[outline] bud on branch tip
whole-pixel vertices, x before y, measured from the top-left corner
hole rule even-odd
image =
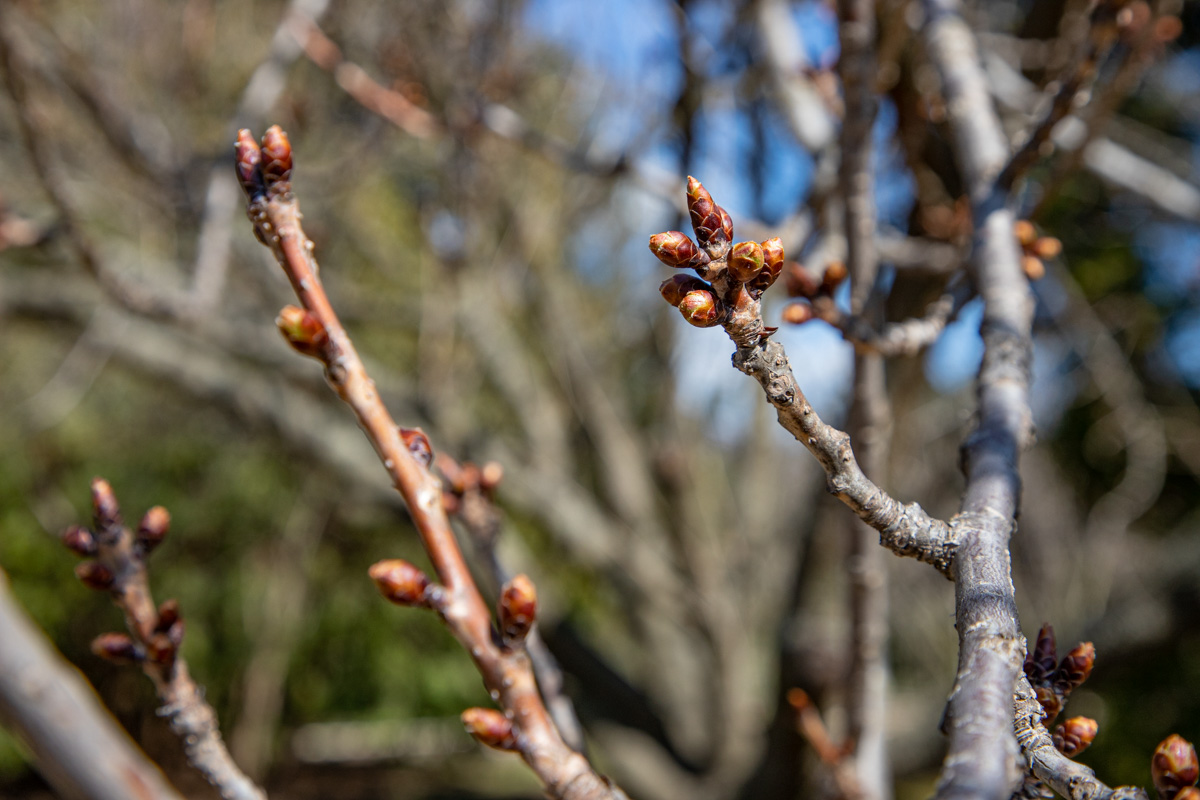
[[[239,182],[249,201],[254,202],[260,198],[265,193],[265,186],[261,169],[262,154],[261,149],[249,129],[240,129],[238,135],[235,145],[235,166]]]
[[[324,354],[324,348],[328,340],[327,331],[319,320],[306,310],[293,305],[288,305],[282,308],[276,319],[276,325],[283,336],[294,349],[301,354],[321,359]]]
[[[290,178],[293,166],[291,145],[286,133],[277,124],[269,128],[263,136],[261,150],[261,172],[268,192],[272,197],[290,191]]]

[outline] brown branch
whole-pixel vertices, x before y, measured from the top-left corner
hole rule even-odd
[[[29,748],[42,775],[62,796],[92,800],[182,800],[181,796],[110,715],[85,680],[54,650],[53,646],[20,609],[10,591],[6,575],[0,570],[0,681],[0,718]]]
[[[96,639],[92,649],[99,655],[118,662],[138,663],[153,683],[160,702],[158,711],[181,741],[188,761],[227,800],[265,800],[266,794],[237,767],[222,741],[215,711],[203,698],[204,692],[190,676],[187,665],[178,652],[183,636],[183,621],[174,600],[155,607],[149,586],[145,559],[167,533],[169,514],[160,506],[147,511],[136,534],[122,524],[118,503],[108,483],[98,477],[91,482],[95,531],[72,527],[64,535],[64,543],[78,554],[91,558],[79,564],[75,572],[89,588],[108,591],[124,615],[129,634],[104,634]]]
[[[490,693],[506,714],[480,709],[469,710],[463,718],[477,738],[492,746],[519,752],[552,797],[576,800],[587,798],[624,798],[624,794],[592,769],[585,758],[565,744],[540,698],[526,649],[503,641],[493,630],[490,613],[474,582],[456,542],[443,507],[440,482],[429,469],[428,441],[421,432],[402,431],[391,418],[349,337],[333,309],[321,283],[311,242],[301,229],[299,207],[290,189],[291,150],[284,133],[275,126],[266,133],[261,150],[246,130],[238,135],[237,170],[249,198],[249,212],[257,236],[269,247],[291,283],[304,309],[285,309],[278,323],[295,348],[322,361],[330,387],[351,407],[406,505],[441,584],[421,591],[421,602],[436,608],[449,629],[468,650]]]

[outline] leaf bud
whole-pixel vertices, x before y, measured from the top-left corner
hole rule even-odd
[[[146,512],[141,521],[137,533],[137,541],[142,546],[143,552],[150,552],[160,544],[168,533],[170,524],[170,515],[167,509],[162,506],[154,506]]]
[[[1072,649],[1062,660],[1054,677],[1054,687],[1064,697],[1068,696],[1072,691],[1084,683],[1090,675],[1094,666],[1095,656],[1095,648],[1091,642],[1084,642]]]
[[[113,533],[111,529],[120,525],[121,521],[119,506],[111,486],[105,479],[96,476],[91,483],[92,507],[95,528],[102,538],[106,538]]]
[[[265,195],[265,186],[261,169],[262,154],[259,146],[249,129],[241,129],[238,133],[237,140],[235,144],[235,167],[239,183],[249,202],[254,203]]]
[[[178,650],[178,644],[167,633],[158,632],[153,634],[145,641],[146,659],[154,663],[169,667],[174,663]]]
[[[431,583],[427,576],[413,564],[400,559],[380,560],[369,568],[369,576],[375,583],[380,593],[391,602],[401,606],[428,607],[428,593]]]
[[[460,717],[468,733],[482,743],[495,749],[506,751],[517,751],[516,737],[512,722],[500,711],[476,707],[465,710]]]
[[[703,266],[709,262],[709,256],[702,250],[684,233],[677,231],[669,231],[651,236],[649,242],[649,248],[660,261],[672,268],[693,268]]]
[[[702,289],[697,289],[687,293],[679,305],[679,310],[687,321],[696,327],[705,328],[719,324],[722,317],[722,310],[719,302],[712,292]]]
[[[433,453],[430,441],[421,428],[407,428],[400,426],[398,432],[405,446],[417,461],[427,468],[431,465],[433,458]]]
[[[114,632],[102,634],[94,639],[91,645],[91,649],[94,654],[116,664],[130,664],[142,661],[146,655],[128,634]]]
[[[1014,227],[1014,236],[1023,248],[1028,248],[1038,239],[1036,229],[1031,221],[1023,219],[1015,220]]]
[[[670,305],[678,307],[688,293],[697,290],[707,290],[712,288],[707,283],[693,276],[682,274],[676,274],[660,284],[660,294]]]
[[[698,180],[689,175],[687,189],[688,209],[696,239],[700,246],[710,251],[709,255],[723,255],[732,239],[732,223],[725,210],[716,205],[711,195]]]
[[[1153,783],[1163,800],[1174,800],[1185,787],[1193,786],[1200,775],[1200,766],[1194,746],[1177,734],[1173,734],[1158,745],[1152,757],[1151,768]]]
[[[1031,247],[1032,254],[1044,260],[1058,257],[1062,251],[1062,244],[1060,240],[1054,237],[1047,236],[1036,239],[1033,243]]]
[[[761,245],[752,241],[737,243],[733,248],[728,258],[728,270],[732,277],[742,283],[748,283],[756,277],[764,268],[764,251]]]
[[[301,354],[320,359],[325,356],[325,347],[328,341],[327,331],[319,320],[308,311],[293,305],[285,305],[276,318],[276,324],[281,334],[294,349]]]
[[[1056,670],[1058,661],[1055,635],[1051,623],[1045,623],[1039,631],[1034,648],[1028,652],[1024,668],[1025,673],[1034,686],[1046,685]]]
[[[782,313],[782,321],[789,324],[797,325],[805,323],[815,318],[815,313],[811,304],[803,300],[786,305]]]
[[[273,197],[287,193],[290,189],[290,178],[293,166],[291,145],[286,133],[277,125],[273,125],[263,135],[261,150],[261,171],[268,194]]]
[[[75,572],[78,579],[87,587],[99,591],[110,590],[115,580],[114,575],[108,568],[96,561],[88,561],[76,565]]]
[[[79,525],[72,525],[65,530],[62,535],[63,545],[77,555],[83,557],[88,557],[96,555],[98,548],[95,538],[91,531]]]
[[[1095,720],[1085,717],[1080,716],[1070,718],[1063,722],[1055,731],[1052,738],[1056,748],[1070,759],[1076,757],[1091,745],[1098,731],[1098,724]]]
[[[1045,274],[1045,267],[1043,261],[1032,255],[1027,255],[1021,258],[1021,265],[1022,271],[1029,281],[1039,281]]]
[[[520,643],[525,639],[536,619],[537,599],[535,587],[531,580],[523,574],[518,574],[505,584],[502,589],[499,602],[499,617],[502,634],[509,643]]]

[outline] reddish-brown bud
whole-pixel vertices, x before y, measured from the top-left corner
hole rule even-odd
[[[660,284],[660,293],[666,302],[673,306],[678,307],[688,293],[697,290],[708,290],[712,288],[707,283],[693,276],[678,273]]]
[[[430,441],[421,428],[407,428],[400,426],[398,430],[403,443],[412,455],[425,467],[429,467],[433,460],[433,453]]]
[[[482,743],[495,749],[506,751],[515,751],[517,747],[516,737],[512,722],[500,711],[475,707],[465,710],[460,717],[468,733]]]
[[[91,531],[79,525],[72,525],[66,529],[62,535],[63,544],[76,555],[83,557],[95,556],[98,548],[95,538]]]
[[[170,524],[170,513],[162,506],[155,506],[147,511],[140,522],[137,534],[137,540],[144,552],[149,552],[159,545],[168,533]]]
[[[1056,748],[1070,759],[1076,757],[1091,745],[1098,731],[1098,724],[1095,720],[1080,716],[1067,719],[1055,731],[1052,738]]]
[[[251,204],[261,198],[265,192],[265,186],[261,169],[262,152],[249,129],[241,129],[238,133],[237,140],[235,144],[235,167],[239,183]]]
[[[1182,789],[1194,785],[1200,777],[1200,766],[1194,746],[1177,734],[1173,734],[1158,745],[1152,757],[1151,769],[1154,785],[1163,800],[1175,800]]]
[[[1154,21],[1154,37],[1160,43],[1167,43],[1173,41],[1182,34],[1183,28],[1181,19],[1177,16],[1167,14],[1159,17]]]
[[[92,479],[91,488],[93,518],[95,528],[102,538],[111,533],[111,529],[118,527],[121,521],[119,506],[111,486],[107,481],[99,477]]]
[[[718,251],[709,255],[722,256],[726,247],[732,240],[732,222],[725,210],[715,204],[710,194],[697,179],[689,175],[687,193],[689,214],[697,240],[702,248]]]
[[[276,325],[285,339],[298,353],[320,359],[324,357],[328,338],[327,331],[319,320],[308,311],[293,305],[288,305],[282,308],[276,319]]]
[[[479,485],[480,489],[485,492],[493,492],[497,489],[503,478],[504,474],[503,466],[499,462],[493,461],[489,461],[480,468]]]
[[[428,591],[431,586],[430,580],[420,569],[408,562],[400,559],[390,559],[377,562],[369,570],[369,575],[382,595],[391,602],[401,606],[428,607]]]
[[[1095,658],[1095,648],[1091,642],[1084,642],[1072,649],[1062,660],[1054,677],[1054,687],[1064,698],[1086,681],[1090,675],[1094,666]]]
[[[811,304],[802,300],[786,305],[782,313],[782,321],[789,324],[797,325],[805,323],[815,318],[815,313]]]
[[[840,261],[831,261],[827,266],[824,273],[821,286],[821,290],[831,294],[848,276],[848,270],[844,262]]]
[[[1020,219],[1015,221],[1014,226],[1014,236],[1023,248],[1028,248],[1035,242],[1038,237],[1035,226],[1028,220]]]
[[[1035,688],[1035,695],[1044,712],[1043,724],[1049,726],[1058,716],[1061,712],[1063,706],[1061,697],[1052,686],[1040,686]]]
[[[155,628],[156,631],[163,632],[168,632],[174,624],[180,620],[180,613],[178,601],[172,598],[165,601],[161,604],[157,610],[158,619]]]
[[[819,291],[820,285],[799,262],[786,262],[783,272],[785,292],[790,297],[796,298],[800,297],[810,299],[816,296]]]
[[[747,290],[755,297],[759,296],[777,280],[783,269],[784,263],[784,252],[781,240],[777,236],[764,241],[760,245],[764,255],[763,266],[757,276],[746,284]]]
[[[1040,259],[1032,255],[1027,255],[1022,257],[1021,262],[1022,271],[1029,281],[1039,281],[1045,274],[1045,265]]]
[[[702,328],[710,327],[719,324],[723,315],[720,303],[712,292],[701,289],[697,289],[688,293],[679,304],[679,310],[687,321],[694,326]]]
[[[76,577],[86,586],[97,591],[103,591],[111,588],[115,579],[113,574],[106,566],[94,561],[88,561],[76,565],[75,570]]]
[[[1040,237],[1034,241],[1031,247],[1032,254],[1043,260],[1056,258],[1062,253],[1062,244],[1060,240],[1054,237]]]
[[[178,650],[178,644],[172,640],[168,634],[161,632],[156,632],[146,639],[145,647],[147,660],[165,666],[169,666],[174,663]]]
[[[293,166],[291,145],[286,133],[277,124],[267,130],[262,139],[261,156],[261,171],[268,194],[274,196],[290,192],[290,178]]]
[[[1055,634],[1051,623],[1045,623],[1039,631],[1034,648],[1028,651],[1024,671],[1034,687],[1046,685],[1057,669],[1058,663]]]
[[[519,643],[525,639],[536,619],[537,599],[535,587],[527,576],[519,574],[506,583],[502,589],[499,602],[499,617],[502,634],[509,643]]]
[[[703,266],[709,262],[709,255],[702,250],[684,233],[677,231],[670,231],[653,235],[649,241],[649,248],[660,261],[672,268],[693,268]]]
[[[94,654],[116,664],[129,664],[139,662],[145,658],[145,653],[134,641],[131,637],[123,633],[105,633],[95,638],[91,645],[91,649]]]
[[[752,241],[737,243],[729,255],[727,264],[730,275],[735,279],[743,283],[747,283],[754,279],[764,268],[764,251],[761,245]]]

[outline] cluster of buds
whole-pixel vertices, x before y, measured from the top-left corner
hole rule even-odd
[[[143,559],[165,539],[170,527],[170,513],[161,506],[155,506],[145,513],[135,533],[130,533],[123,525],[119,507],[110,483],[101,478],[94,478],[91,485],[93,529],[73,524],[63,532],[61,539],[65,547],[80,557],[87,559],[76,566],[75,573],[83,584],[97,591],[112,590],[116,582],[117,558],[113,555],[127,545],[135,558]]]
[[[480,465],[467,461],[459,463],[447,454],[439,452],[435,459],[435,466],[444,479],[443,488],[443,506],[449,515],[459,513],[463,508],[464,502],[474,497],[481,497],[491,502],[504,475],[503,466],[498,462],[490,461]]]
[[[670,231],[652,236],[649,242],[650,251],[670,268],[693,270],[698,277],[677,275],[661,283],[660,293],[668,303],[678,308],[688,322],[697,327],[711,327],[724,323],[733,309],[745,307],[757,299],[780,275],[784,262],[783,244],[777,237],[759,243],[751,241],[733,243],[733,226],[729,214],[714,202],[712,197],[699,181],[689,175],[687,191],[688,207],[696,242],[680,231]]]
[[[1014,225],[1014,234],[1022,249],[1021,269],[1030,281],[1040,280],[1045,274],[1044,261],[1058,257],[1062,251],[1061,241],[1054,237],[1039,235],[1033,223],[1028,220],[1017,220]]]
[[[788,297],[798,299],[784,308],[782,316],[783,321],[790,324],[802,324],[813,319],[830,319],[836,310],[833,298],[834,291],[843,283],[848,276],[847,266],[841,261],[832,261],[827,266],[819,283],[799,262],[788,262],[784,268],[784,286]]]
[[[1079,643],[1059,662],[1053,627],[1047,623],[1040,630],[1034,648],[1028,652],[1024,665],[1024,670],[1044,711],[1044,723],[1048,726],[1057,718],[1072,692],[1085,682],[1090,675],[1095,663],[1095,648],[1091,642]],[[1077,755],[1089,746],[1097,733],[1098,723],[1085,717],[1074,717],[1066,721],[1055,731],[1054,740],[1059,750],[1072,757]]]
[[[290,194],[290,179],[293,165],[291,145],[286,133],[276,124],[265,132],[260,145],[247,128],[239,130],[235,146],[235,168],[239,182],[251,205],[265,199]]]
[[[1200,766],[1194,746],[1177,734],[1173,734],[1157,746],[1151,762],[1151,770],[1153,782],[1161,800],[1200,800],[1200,791],[1195,787],[1200,776]]]
[[[1119,41],[1126,46],[1133,46],[1139,43],[1144,33],[1149,29],[1151,38],[1150,43],[1157,48],[1175,40],[1182,32],[1182,23],[1179,17],[1171,14],[1157,16],[1147,0],[1107,0],[1098,4],[1093,12],[1091,34],[1093,45],[1098,48],[1110,47]]]

